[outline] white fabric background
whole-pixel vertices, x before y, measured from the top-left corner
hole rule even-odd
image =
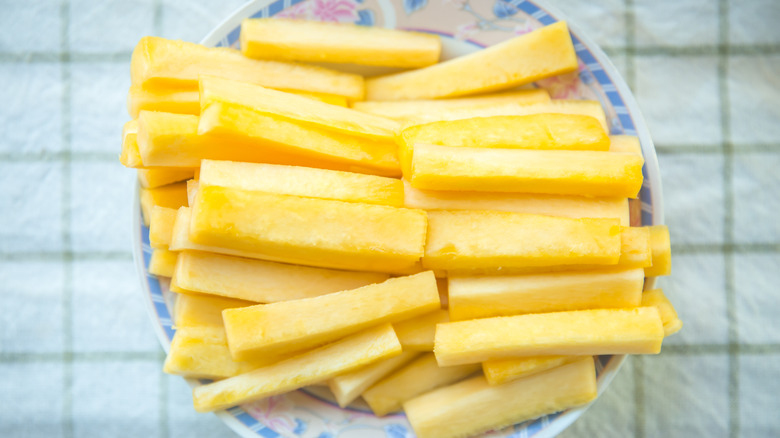
[[[0,17],[0,389],[0,437],[44,437],[213,437],[233,434],[214,416],[195,414],[185,382],[160,372],[163,355],[144,311],[130,251],[131,200],[135,176],[117,163],[121,127],[127,118],[124,102],[129,80],[129,53],[141,36],[151,34],[196,41],[243,1],[121,0],[21,1],[1,0]],[[668,340],[661,355],[630,359],[607,393],[564,436],[634,437],[721,436],[763,437],[780,435],[780,322],[780,219],[780,29],[780,3],[774,0],[714,1],[565,0],[553,2],[606,49],[636,94],[658,147],[669,224],[674,248],[674,276],[660,281],[686,325],[681,333]]]

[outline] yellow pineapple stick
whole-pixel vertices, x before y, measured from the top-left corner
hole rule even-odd
[[[273,362],[276,358],[265,358],[248,362],[233,361],[229,350],[222,318],[222,310],[229,308],[243,307],[254,304],[252,302],[199,295],[187,295],[179,294],[175,302],[173,314],[176,330],[163,369],[166,373],[195,378],[222,378],[234,376]]]
[[[426,100],[394,101],[368,101],[356,102],[352,105],[352,109],[397,120],[402,122],[429,114],[435,114],[442,111],[464,109],[471,109],[506,104],[529,104],[550,102],[549,93],[543,89],[529,89],[503,92],[463,98]]]
[[[535,357],[509,358],[485,361],[482,365],[486,379],[492,385],[497,385],[539,372],[559,365],[577,360],[578,356],[539,356]],[[658,309],[664,328],[664,337],[669,336],[679,331],[682,325],[673,307],[660,289],[646,291],[642,295],[641,306],[653,306]]]
[[[548,77],[577,70],[576,56],[566,22],[558,22],[525,35],[520,36],[477,52],[422,69],[368,79],[366,83],[366,99],[371,100],[402,100],[450,97],[493,91],[510,88]]]
[[[323,103],[300,96],[248,83],[208,76],[200,76],[200,95],[201,111],[214,103],[222,103],[245,106],[258,113],[272,115],[304,124],[313,125],[317,128],[376,140],[393,141],[395,134],[399,127],[398,123],[393,120]]]
[[[363,78],[358,75],[339,72],[325,68],[294,63],[252,60],[243,56],[238,51],[227,48],[208,48],[197,44],[148,36],[141,39],[133,52],[131,62],[131,85],[152,89],[159,88],[172,88],[197,90],[199,75],[211,75],[281,89],[290,89],[338,95],[354,100],[362,100],[364,93]]]
[[[402,349],[390,325],[386,324],[347,337],[333,343],[277,363],[251,371],[241,375],[198,387],[193,390],[194,408],[199,412],[213,411],[261,399],[327,380],[338,375],[399,354]]]
[[[225,161],[202,160],[199,186],[216,186],[254,191],[341,201],[404,207],[404,184],[398,179],[330,170],[293,166]]]
[[[126,136],[120,161],[128,167],[144,168],[149,167],[188,168],[199,167],[202,159],[227,160],[294,165],[393,175],[400,174],[395,143],[384,143],[336,133],[329,133],[283,120],[255,113],[245,108],[214,103],[200,116],[147,111],[141,111],[138,120],[137,134],[132,132],[132,124]],[[199,133],[199,126],[205,132]]]
[[[267,356],[309,348],[326,343],[373,326],[387,322],[394,323],[430,312],[438,308],[440,304],[434,276],[430,271],[420,274],[390,279],[382,283],[316,297],[297,300],[257,305],[239,309],[229,309],[222,313],[233,358],[240,360],[245,360],[252,357]],[[295,324],[290,324],[290,315],[295,315]]]
[[[203,108],[198,127],[200,134],[218,139],[220,144],[234,144],[244,150],[254,151],[259,157],[254,159],[241,159],[235,161],[246,161],[296,165],[392,176],[400,176],[400,169],[395,142],[386,140],[376,140],[324,129],[297,121],[280,117],[274,114],[261,113],[252,108],[232,103],[214,102]]]
[[[529,357],[489,360],[482,363],[483,372],[487,381],[491,385],[499,385],[548,370],[565,364],[580,360],[582,356],[532,356]]]
[[[152,210],[154,206],[158,206],[168,208],[177,208],[187,205],[186,183],[176,183],[151,189],[140,188],[140,202],[145,225],[150,226]]]
[[[361,26],[349,23],[332,23],[271,18],[259,19],[245,19],[241,26],[240,40],[242,53],[249,58],[288,61],[343,63],[410,68],[423,67],[437,63],[441,50],[441,43],[438,35],[381,28]]]
[[[382,282],[388,279],[388,274],[344,271],[309,267],[236,257],[201,251],[181,251],[174,275],[176,286],[183,289],[196,292],[240,299],[261,303],[267,303],[312,297]]]
[[[181,294],[176,296],[176,300],[174,304],[173,315],[174,326],[176,330],[186,327],[213,327],[224,328],[222,316],[222,311],[231,308],[245,307],[256,304],[248,301],[203,295],[187,295]]]
[[[181,114],[200,115],[200,108],[199,92],[197,87],[191,89],[165,88],[152,88],[137,86],[131,86],[128,95],[128,112],[132,118],[137,118],[141,110]],[[347,99],[341,96],[308,92],[288,89],[284,91],[345,108],[348,104]]]
[[[610,147],[610,140],[596,119],[590,116],[546,113],[517,116],[498,116],[449,121],[441,121],[407,127],[400,132],[399,155],[404,175],[407,179],[412,173],[411,168],[415,144],[423,144],[456,147],[516,149],[608,151]]]
[[[244,362],[234,361],[231,356],[228,347],[224,328],[220,326],[177,327],[162,369],[165,373],[192,378],[220,379],[234,376],[248,372],[265,364],[261,362]]]
[[[463,379],[479,370],[479,366],[474,364],[439,368],[433,353],[424,353],[412,362],[383,379],[362,393],[363,398],[378,417],[401,409],[403,403],[419,395],[443,386],[451,384]]]
[[[643,354],[657,354],[660,350],[664,335],[663,325],[658,310],[654,307],[639,307],[630,309],[596,309],[500,317],[446,323],[437,325],[434,350],[439,365],[444,366],[481,362],[502,358],[558,355]]]
[[[173,168],[171,169],[161,168],[153,169],[139,169],[137,170],[139,182],[143,188],[154,188],[177,182],[187,180],[193,177],[194,173],[194,169],[187,169]]]
[[[148,270],[151,274],[164,277],[172,277],[176,263],[178,257],[178,253],[173,251],[169,251],[165,249],[153,249],[150,260]]]
[[[669,336],[679,331],[682,327],[683,323],[679,318],[676,311],[671,303],[661,289],[652,289],[644,292],[642,296],[642,306],[653,306],[657,308],[662,320],[664,328],[665,336]]]
[[[608,269],[594,271],[551,273],[514,276],[476,277],[449,276],[449,312],[451,321],[457,321],[498,316],[507,316],[531,313],[543,313],[572,310],[579,310],[603,308],[626,308],[639,306],[642,300],[642,290],[644,282],[644,270],[640,268],[625,270]]]
[[[604,197],[622,197],[637,198],[643,179],[641,171],[644,159],[634,154],[596,151],[494,149],[415,144],[410,179],[411,185],[419,189],[460,191],[515,192]]]
[[[619,269],[646,268],[652,264],[652,253],[650,245],[650,227],[620,227],[620,256],[616,264],[607,267]],[[458,276],[497,275],[520,275],[575,271],[586,271],[604,269],[608,266],[591,264],[575,265],[561,264],[563,265],[543,266],[517,267],[479,268],[462,268],[451,270],[447,274]]]
[[[142,110],[181,114],[198,115],[200,112],[199,93],[197,87],[193,88],[174,88],[164,87],[153,88],[138,86],[131,86],[128,93],[127,102],[128,114],[136,119]]]
[[[572,363],[502,385],[492,386],[481,376],[430,392],[404,403],[404,410],[418,438],[452,438],[476,435],[492,429],[498,430],[507,426],[589,403],[597,397],[596,373],[593,358],[587,357]]]
[[[247,252],[267,260],[330,268],[379,272],[396,272],[414,268],[423,253],[426,225],[426,215],[423,211],[368,204],[354,203],[248,191],[211,186],[199,188],[192,211],[189,239],[196,244]]]
[[[424,268],[449,270],[487,268],[592,264],[608,265],[618,263],[621,245],[620,228],[616,219],[575,219],[519,213],[484,211],[428,211],[429,226],[423,261]]]
[[[645,268],[645,275],[649,277],[671,275],[671,251],[669,231],[667,227],[662,225],[648,227],[650,231],[650,242],[652,249],[652,266]]]
[[[394,324],[394,328],[401,344],[405,351],[433,351],[435,330],[438,323],[449,322],[449,314],[446,310],[438,309],[439,310]]]
[[[218,149],[213,139],[197,135],[198,117],[193,115],[179,114],[149,111],[141,111],[137,120],[138,124],[137,143],[142,162],[147,166],[186,167],[199,167],[201,158],[217,154],[229,154],[233,151],[225,152],[226,148]],[[252,158],[249,152],[240,158]]]
[[[610,135],[610,144],[609,151],[623,153],[632,153],[639,156],[643,156],[640,143],[638,137],[627,135]]]
[[[177,213],[177,209],[154,206],[151,213],[149,238],[151,247],[155,249],[168,249],[173,232],[173,228]]]
[[[360,396],[366,389],[387,375],[406,364],[417,357],[421,353],[415,352],[405,351],[399,355],[382,361],[375,362],[365,367],[346,373],[337,376],[326,382],[336,398],[338,403],[342,408],[347,406]]]
[[[122,148],[119,160],[125,167],[134,168],[139,168],[143,167],[143,163],[140,154],[137,142],[138,123],[136,119],[124,123],[122,137]]]
[[[187,186],[187,190],[188,206],[194,205],[195,196],[196,196],[199,185],[199,180],[191,179],[186,181]]]
[[[403,180],[404,206],[411,208],[417,208],[427,210],[488,210],[538,214],[574,218],[618,218],[622,226],[629,226],[629,211],[627,198],[617,198],[603,197],[599,198],[575,196],[516,193],[493,193],[461,191],[438,191],[417,189],[411,186],[408,181]]]
[[[405,120],[404,127],[439,121],[469,119],[483,117],[538,114],[548,113],[561,114],[578,114],[596,118],[600,123],[607,134],[610,130],[606,120],[606,115],[599,101],[589,100],[564,100],[555,99],[548,102],[543,102],[527,104],[521,103],[509,103],[473,108],[462,108],[428,112],[419,114]]]

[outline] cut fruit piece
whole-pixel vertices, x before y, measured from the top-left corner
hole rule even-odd
[[[150,225],[151,215],[153,207],[158,206],[168,208],[177,208],[188,205],[187,202],[186,183],[176,183],[160,187],[148,189],[140,188],[140,201],[145,225]]]
[[[191,220],[191,207],[180,207],[177,211],[177,216],[175,221],[170,245],[169,249],[173,251],[185,251],[216,252],[221,249],[193,243],[189,238],[189,227]],[[218,253],[242,257],[251,257],[251,255],[246,255],[240,251],[225,251]]]
[[[181,114],[197,115],[200,113],[199,92],[196,87],[188,89],[170,88],[158,88],[150,89],[146,87],[138,86],[131,86],[128,93],[127,102],[128,112],[131,117],[137,118],[141,110],[150,111],[156,111]]]
[[[405,351],[433,351],[435,330],[438,323],[449,322],[449,313],[445,310],[440,309],[431,313],[407,320],[394,324],[394,328],[401,344]]]
[[[548,370],[569,363],[582,359],[582,356],[539,356],[535,357],[529,357],[491,360],[482,363],[483,372],[487,381],[491,385],[499,385]]]
[[[530,83],[543,78],[571,72],[577,70],[577,59],[566,23],[561,21],[473,53],[422,69],[379,77],[366,80],[366,99],[371,100],[397,100],[426,99],[459,96],[499,90]]]
[[[131,86],[128,96],[128,111],[132,118],[137,118],[141,110],[194,115],[200,115],[200,104],[199,91],[196,86],[191,89],[166,88],[148,89],[144,87]],[[283,91],[295,94],[334,105],[345,107],[349,104],[345,97],[328,94],[312,93],[304,91],[287,89]]]
[[[493,193],[458,191],[440,191],[422,190],[412,187],[408,181],[403,180],[404,205],[409,208],[415,208],[427,210],[488,210],[537,214],[552,216],[575,218],[618,218],[622,226],[629,226],[628,198],[598,198],[574,196],[512,193]]]
[[[175,168],[171,169],[139,169],[137,170],[139,182],[143,188],[155,188],[173,183],[187,180],[193,177],[194,173],[194,169],[182,169]]]
[[[246,360],[250,358],[297,351],[321,345],[367,328],[388,322],[393,323],[431,312],[440,306],[435,280],[431,271],[415,275],[390,279],[382,283],[312,298],[258,305],[240,309],[225,310],[223,316],[231,352],[236,360]]]
[[[671,275],[671,254],[670,237],[668,227],[663,225],[648,226],[650,234],[650,245],[652,249],[652,265],[645,268],[645,275],[650,277]]]
[[[638,137],[627,135],[610,135],[610,144],[609,151],[623,153],[632,153],[639,156],[643,156],[640,143]]]
[[[644,282],[644,270],[640,268],[626,270],[603,269],[599,271],[569,272],[514,276],[482,277],[449,277],[449,312],[451,321],[460,321],[472,319],[533,313],[538,313],[605,308],[628,308],[640,306],[642,301],[642,290]]]
[[[192,179],[186,182],[187,186],[188,207],[194,205],[195,198],[199,184],[198,180]]]
[[[402,353],[401,347],[390,325],[386,324],[345,338],[336,342],[277,363],[234,377],[195,388],[193,392],[194,405],[197,412],[213,411],[291,391],[309,385],[324,381],[341,374]]]
[[[131,62],[131,82],[133,86],[142,86],[149,89],[160,88],[173,88],[197,90],[199,75],[210,75],[248,82],[274,88],[299,90],[338,95],[355,100],[362,100],[364,92],[364,84],[361,76],[309,65],[272,61],[259,61],[246,58],[239,51],[227,48],[208,48],[198,44],[148,36],[142,38],[133,52]]]
[[[245,373],[264,364],[258,363],[233,361],[228,348],[224,328],[220,326],[195,327],[183,327],[177,329],[171,342],[170,348],[163,366],[163,371],[167,373],[192,378],[220,379],[234,376]]]
[[[440,366],[458,365],[512,357],[559,355],[642,354],[657,354],[660,350],[664,335],[663,325],[658,311],[655,307],[638,307],[630,309],[598,309],[489,318],[441,324],[437,326],[434,351]]]
[[[173,235],[169,249],[176,251],[182,251],[189,250],[215,253],[253,259],[268,259],[266,255],[248,251],[230,249],[205,245],[197,244],[191,241],[189,231],[191,219],[191,209],[188,207],[183,207],[178,210],[176,222],[174,224]],[[388,273],[402,275],[410,275],[423,272],[421,263],[418,261],[406,268],[394,270]],[[376,271],[371,274],[377,274]]]
[[[426,100],[396,101],[370,101],[356,102],[352,105],[352,109],[400,121],[404,121],[445,110],[469,109],[513,103],[514,104],[522,104],[545,103],[550,102],[550,97],[548,91],[541,89],[529,89],[503,92],[463,98]]]
[[[479,365],[469,365],[439,368],[433,353],[426,353],[419,357],[409,364],[383,379],[365,391],[362,396],[377,416],[382,416],[401,409],[403,403],[419,395],[440,387],[452,384],[463,379],[479,370]]]
[[[417,357],[420,353],[403,351],[400,355],[381,361],[376,362],[363,368],[347,373],[339,375],[328,381],[328,386],[335,396],[340,407],[344,408],[355,400],[369,387],[384,377]]]
[[[171,242],[169,245],[169,249],[173,251],[177,251],[181,252],[187,250],[210,251],[209,247],[194,244],[189,239],[189,225],[191,221],[191,207],[181,207],[177,210],[177,214],[172,232]]]
[[[388,274],[343,271],[284,264],[197,251],[182,251],[179,257],[174,278],[177,287],[192,291],[246,300],[261,303],[268,303],[313,297],[335,292],[352,289],[384,281],[388,279]]]
[[[511,425],[589,403],[597,397],[597,384],[593,358],[584,359],[503,385],[491,386],[482,375],[423,395],[404,403],[403,407],[418,438],[454,438],[476,435],[491,430],[498,430]]]
[[[240,107],[226,107],[221,104],[215,104],[205,110],[201,117],[189,115],[142,111],[139,117],[139,130],[136,143],[144,166],[199,167],[202,159],[230,160],[249,162],[266,162],[359,171],[363,173],[373,172],[397,175],[400,171],[395,144],[377,142],[339,134],[329,134],[272,118],[256,114]],[[205,131],[204,135],[198,135],[199,123]]]
[[[332,105],[343,107],[349,107],[349,100],[345,97],[333,94],[319,93],[290,89],[278,89],[281,91],[297,95]]]
[[[173,232],[173,228],[177,213],[177,209],[154,206],[151,213],[149,237],[151,247],[155,249],[168,249]]]
[[[208,76],[200,76],[200,95],[201,111],[214,103],[224,103],[243,106],[261,114],[272,115],[279,118],[315,127],[319,129],[384,141],[394,141],[395,134],[399,127],[398,123],[393,120],[319,102],[300,96],[248,83]]]
[[[621,254],[617,266],[625,268],[630,267],[632,268],[637,267],[645,268],[652,263],[651,236],[649,227],[621,227]]]
[[[198,117],[193,115],[178,114],[149,111],[141,111],[138,118],[138,130],[137,139],[139,152],[143,163],[147,166],[188,167],[199,167],[201,158],[208,157],[223,151],[214,140],[197,134]]]
[[[250,160],[242,159],[235,161],[246,161],[296,165],[392,176],[400,176],[400,165],[397,154],[397,147],[394,142],[378,141],[341,133],[322,130],[315,127],[306,126],[268,114],[263,114],[240,105],[221,103],[213,103],[204,109],[199,122],[199,129],[202,134],[218,139],[223,144],[243,145],[242,148],[256,153],[257,157]]]
[[[426,215],[423,211],[377,205],[363,204],[255,192],[212,186],[199,188],[192,212],[189,238],[196,244],[247,252],[268,260],[330,268],[376,272],[394,272],[412,269],[423,253],[426,225]]]
[[[177,252],[165,250],[166,249],[156,249],[152,251],[148,268],[149,273],[157,276],[170,277],[173,275],[178,256]]]
[[[201,295],[178,294],[176,298],[173,311],[173,321],[175,329],[190,327],[215,327],[224,328],[222,315],[222,311],[226,309],[250,306],[256,304],[248,301]]]
[[[465,108],[428,112],[406,120],[405,127],[423,123],[428,123],[438,121],[468,119],[482,117],[551,113],[558,114],[579,114],[594,117],[600,122],[606,133],[610,132],[605,113],[599,101],[591,100],[563,100],[555,99],[545,103],[525,104],[512,103],[487,106],[476,108]]]
[[[422,262],[425,269],[436,269],[451,270],[462,269],[516,267],[588,264],[615,264],[619,260],[621,244],[620,229],[617,219],[574,219],[530,214],[487,211],[430,211],[428,215],[429,224],[424,256]]]
[[[610,149],[610,140],[596,119],[589,116],[565,114],[547,114],[516,116],[499,116],[449,121],[442,121],[412,126],[402,130],[400,135],[399,156],[405,177],[411,176],[411,167],[415,145],[424,144],[457,147],[515,149],[606,151]]]
[[[122,135],[122,148],[119,159],[121,164],[129,168],[139,168],[143,167],[143,164],[137,143],[138,121],[134,119],[125,123]]]
[[[658,309],[664,328],[665,336],[669,336],[677,332],[681,329],[683,324],[673,306],[661,289],[652,289],[644,292],[642,296],[642,306],[653,306]]]
[[[245,190],[349,202],[384,205],[404,207],[404,187],[400,180],[378,176],[304,167],[224,161],[202,160],[199,186],[217,186]]]
[[[288,61],[343,63],[410,68],[423,67],[437,63],[441,50],[439,35],[366,26],[361,26],[350,23],[336,23],[268,18],[260,19],[246,19],[241,23],[240,44],[242,53],[249,58]]]
[[[496,149],[453,147],[423,144],[417,144],[414,148],[410,179],[411,184],[414,188],[433,190],[538,193],[604,197],[620,197],[637,198],[643,179],[642,171],[643,159],[633,154],[595,151]]]
[[[652,254],[650,246],[650,235],[648,227],[620,227],[620,257],[616,264],[608,266],[593,264],[572,265],[566,264],[545,266],[482,268],[462,268],[450,270],[447,275],[460,276],[501,275],[516,275],[537,274],[558,272],[598,270],[607,268],[618,269],[647,268],[652,262]]]
[[[439,275],[435,270],[434,273],[437,278],[437,286],[440,298],[442,309],[448,309],[448,286],[447,282],[446,277],[446,272],[444,272],[445,275]]]

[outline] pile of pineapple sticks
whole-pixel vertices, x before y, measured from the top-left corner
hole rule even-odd
[[[121,163],[138,170],[143,214],[154,250],[149,271],[170,280],[170,290],[178,293],[173,313],[176,331],[164,369],[171,374],[218,380],[193,391],[197,411],[217,410],[315,384],[327,384],[342,407],[362,396],[378,416],[404,408],[419,437],[474,434],[589,402],[597,395],[593,354],[659,353],[663,337],[679,330],[681,323],[661,290],[643,291],[644,278],[670,274],[669,231],[664,227],[629,227],[628,199],[636,197],[641,186],[643,158],[636,137],[607,135],[605,115],[597,101],[552,101],[544,90],[532,89],[459,97],[505,89],[576,69],[576,59],[565,23],[555,24],[471,55],[435,65],[441,46],[437,36],[344,25],[252,19],[242,23],[242,53],[151,37],[142,39],[133,54],[128,110],[135,118],[124,127]],[[419,69],[365,80],[361,76],[289,61],[303,60],[376,64]]]

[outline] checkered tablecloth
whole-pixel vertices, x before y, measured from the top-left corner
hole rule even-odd
[[[232,432],[214,416],[194,413],[187,384],[160,371],[163,355],[144,310],[131,253],[131,201],[135,174],[120,167],[117,159],[121,126],[127,119],[124,100],[129,83],[129,54],[140,36],[151,34],[197,41],[242,1],[121,0],[10,0],[0,4],[0,437],[200,437],[231,436]],[[673,277],[659,281],[686,324],[681,333],[667,340],[660,356],[631,358],[605,395],[563,436],[634,437],[757,437],[780,436],[780,219],[780,4],[777,0],[711,1],[566,0],[553,2],[604,48],[634,91],[650,127],[659,153],[668,223],[674,244]]]

